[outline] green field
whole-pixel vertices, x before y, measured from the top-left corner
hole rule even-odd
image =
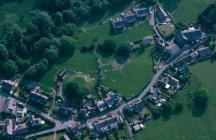
[[[176,101],[183,103],[184,107],[182,113],[177,115],[173,115],[166,121],[161,118],[157,120],[148,122],[146,125],[147,128],[137,134],[135,138],[137,140],[170,140],[168,139],[177,140],[215,140],[216,136],[216,119],[215,121],[216,113],[215,107],[216,105],[216,93],[215,95],[216,87],[215,85],[216,81],[216,73],[215,75],[216,67],[216,62],[213,63],[209,62],[204,62],[190,67],[192,74],[191,84],[187,88],[177,94],[174,99],[174,103]],[[206,110],[202,116],[194,116],[188,106],[189,101],[188,98],[188,93],[193,90],[202,86],[209,91],[209,98],[208,105]]]
[[[0,19],[3,19],[6,14],[18,14],[16,15],[20,16],[33,9],[34,4],[35,0],[24,0],[21,2],[17,2],[17,0],[1,0],[0,3]]]
[[[150,55],[151,53],[151,46],[144,51],[144,53],[139,54],[135,53],[131,55],[131,57],[122,65],[116,64],[115,60],[104,61],[107,62],[103,68],[102,67],[104,74],[102,82],[105,86],[106,86],[116,90],[122,95],[128,98],[129,98],[135,95],[141,91],[145,86],[150,78],[152,73],[153,65],[152,60]]]
[[[69,71],[80,71],[90,75],[94,76],[96,68],[96,61],[94,56],[93,53],[88,54],[84,54],[79,52],[79,49],[84,46],[88,46],[92,41],[96,39],[100,42],[106,39],[111,38],[119,42],[127,41],[127,40],[132,42],[140,39],[145,36],[150,35],[153,33],[151,29],[148,26],[147,22],[144,22],[130,30],[116,35],[110,34],[110,25],[107,23],[103,25],[94,25],[94,26],[90,28],[91,27],[85,28],[86,32],[78,34],[77,38],[76,47],[77,50],[73,56],[66,60],[63,60],[56,65],[55,65],[46,73],[42,79],[41,78],[40,85],[45,89],[52,89],[54,86],[54,79],[57,72],[62,69],[65,69]]]
[[[181,22],[186,24],[191,23],[193,23],[197,21],[197,19],[198,15],[204,11],[211,3],[215,2],[215,0],[158,0],[165,8],[166,9],[170,12],[174,19],[176,23]]]
[[[162,35],[166,38],[166,37],[170,37],[170,36],[174,35],[175,29],[174,25],[170,24],[166,24],[158,26],[158,28]]]

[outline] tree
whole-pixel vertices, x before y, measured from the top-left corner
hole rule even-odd
[[[32,24],[36,25],[36,26],[38,30],[39,32],[40,30],[40,35],[44,37],[44,36],[48,37],[49,36],[51,32],[54,27],[54,23],[51,16],[46,12],[45,11],[33,10],[35,11],[31,11],[30,13],[32,21],[31,20]]]
[[[115,53],[119,56],[125,57],[129,57],[131,50],[130,44],[128,42],[124,42],[120,44],[119,44],[117,48],[117,53]]]
[[[60,53],[63,55],[70,55],[74,53],[75,49],[75,43],[74,39],[68,36],[66,36],[64,35],[60,40],[60,46],[59,50],[60,48]]]
[[[181,103],[177,102],[175,105],[174,110],[175,113],[179,113],[182,112],[183,108],[183,105]]]
[[[102,45],[99,45],[99,50],[104,54],[112,55],[115,51],[116,47],[116,42],[115,41],[111,39],[108,39],[104,41]]]
[[[193,93],[192,102],[193,100],[193,105],[196,107],[202,107],[207,105],[208,98],[207,95],[207,91],[203,89],[201,89]]]
[[[70,10],[64,10],[63,13],[63,18],[65,22],[74,22],[76,19],[76,17],[73,11],[74,10],[68,9]]]
[[[59,53],[58,52],[58,48],[54,47],[50,47],[52,48],[47,48],[44,53],[44,58],[46,58],[47,59],[49,63],[55,63],[57,61]]]
[[[17,67],[15,63],[13,63],[15,62],[11,60],[8,60],[4,61],[4,62],[0,64],[1,73],[1,77],[9,79],[14,77],[17,72]]]
[[[85,96],[88,95],[89,91],[85,88],[80,87],[77,83],[71,82],[69,82],[69,84],[68,82],[64,91],[64,96],[67,98],[65,99],[76,101],[74,102],[80,103]]]
[[[7,59],[9,55],[7,48],[4,46],[6,45],[0,44],[0,61],[3,61]]]
[[[54,16],[54,20],[56,25],[58,26],[62,24],[63,24],[63,16],[61,12],[57,12]]]
[[[30,80],[34,79],[35,76],[37,72],[35,65],[34,65],[30,67],[24,72],[24,78],[27,79],[32,79]]]
[[[50,46],[52,42],[49,38],[44,37],[42,38],[34,44],[33,48],[33,52],[37,55],[43,55],[45,49],[49,47]]]
[[[92,0],[90,1],[91,9],[91,13],[95,15],[96,14],[100,14],[104,12],[107,8],[109,4],[107,1],[108,0]]]
[[[36,66],[36,76],[40,78],[47,70],[49,66],[48,60],[44,58],[44,59],[41,60]]]

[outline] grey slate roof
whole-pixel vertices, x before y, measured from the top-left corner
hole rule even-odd
[[[125,22],[122,17],[119,17],[113,20],[111,20],[111,24],[113,29],[123,29],[125,26]]]
[[[117,129],[118,127],[118,122],[119,124],[118,120],[118,116],[111,116],[107,117],[101,120],[94,122],[93,125],[96,131],[100,133],[104,133],[110,131],[114,129]]]

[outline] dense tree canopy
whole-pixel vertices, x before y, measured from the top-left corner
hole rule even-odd
[[[204,11],[204,12],[200,14],[198,20],[201,25],[206,29],[211,32],[216,32],[216,3],[212,4]]]
[[[64,95],[66,98],[66,99],[75,101],[76,102],[80,103],[85,96],[89,94],[89,92],[86,88],[82,87],[80,87],[77,83],[71,82],[67,83],[67,84],[64,91]]]

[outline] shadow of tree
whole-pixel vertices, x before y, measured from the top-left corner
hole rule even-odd
[[[193,117],[201,117],[205,112],[207,107],[207,103],[206,105],[199,106],[195,105],[192,106],[192,111],[191,109]]]
[[[118,62],[120,64],[124,64],[129,58],[129,56],[123,56],[115,55],[115,59],[117,63]]]

